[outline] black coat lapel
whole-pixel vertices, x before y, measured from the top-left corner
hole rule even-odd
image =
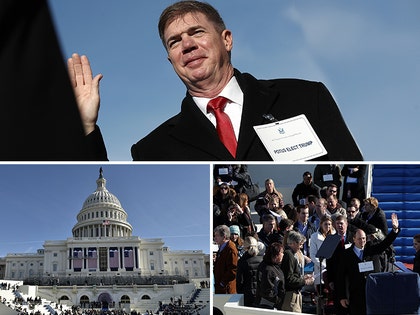
[[[191,96],[187,94],[182,103],[179,121],[171,133],[171,136],[175,137],[177,140],[190,146],[195,149],[207,152],[209,155],[215,157],[208,160],[224,160],[228,161],[234,159],[226,148],[220,141],[218,135],[214,126],[203,114],[193,100]]]
[[[271,84],[265,85],[262,84],[256,79],[250,75],[246,74],[243,75],[236,71],[235,75],[244,94],[244,101],[241,121],[241,125],[238,142],[237,157],[238,160],[244,160],[244,158],[255,143],[261,143],[253,127],[254,126],[269,123],[263,116],[263,114],[270,114],[278,98],[279,94],[275,89],[270,88]]]
[[[247,156],[250,150],[256,145],[261,146],[261,143],[253,127],[254,126],[269,122],[263,118],[263,114],[268,114],[272,112],[279,96],[278,90],[272,88],[273,84],[269,81],[260,82],[249,74],[242,74],[235,69],[235,76],[244,94],[244,100],[238,144],[236,160],[247,160]],[[228,161],[233,159],[229,152],[220,141],[215,128],[211,122],[205,117],[193,100],[188,92],[182,103],[181,111],[178,122],[171,133],[177,140],[197,149],[206,152],[214,158],[208,160],[223,160]]]

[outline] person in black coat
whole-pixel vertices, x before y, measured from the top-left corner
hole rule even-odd
[[[235,207],[235,201],[236,191],[232,188],[231,188],[229,184],[222,182],[218,187],[213,196],[213,227],[221,225],[225,225],[230,226],[230,221],[228,215],[231,209]]]
[[[342,199],[349,205],[352,198],[356,198],[360,200],[364,200],[366,198],[365,181],[366,165],[358,165],[352,164],[350,165],[344,165],[341,171],[341,175],[343,176],[343,195]]]
[[[257,274],[257,305],[261,308],[280,310],[284,299],[285,291],[285,279],[281,268],[281,264],[284,254],[284,249],[282,244],[276,242],[271,244],[267,247],[262,261],[258,267]]]
[[[413,238],[413,247],[415,250],[415,256],[413,264],[413,271],[418,273],[419,275],[420,273],[420,234],[416,234]]]
[[[47,1],[43,0],[34,1],[26,0],[17,1],[13,0],[2,0],[0,4],[0,43],[0,84],[1,88],[0,143],[0,161],[108,161],[105,145],[95,119],[91,120],[91,128],[87,128],[82,120],[65,65]]]
[[[336,233],[340,236],[341,240],[337,245],[331,257],[326,260],[327,277],[326,281],[326,285],[330,292],[334,307],[334,314],[341,315],[347,314],[347,310],[341,306],[340,301],[338,297],[337,290],[338,284],[342,279],[338,271],[338,267],[343,253],[345,249],[351,246],[352,236],[349,228],[349,224],[346,215],[338,215],[333,222]]]
[[[340,196],[340,190],[342,185],[341,170],[340,166],[337,164],[319,164],[315,166],[313,173],[314,182],[319,188],[320,186],[320,191],[321,197],[325,198],[327,197],[326,193],[327,187],[331,184],[335,184],[337,189],[337,195]]]
[[[233,160],[246,161],[273,161],[253,127],[262,125],[268,122],[262,115],[269,113],[278,120],[283,120],[305,114],[328,153],[314,160],[336,161],[351,160],[363,160],[362,155],[355,141],[350,133],[334,100],[328,90],[322,83],[293,79],[260,80],[247,73],[242,73],[235,69],[234,76],[244,94],[243,111],[237,150],[234,158],[220,141],[214,126],[203,114],[194,101],[193,97],[188,92],[182,103],[180,113],[163,123],[145,137],[132,146],[131,153],[133,160],[154,161],[216,161],[220,160],[229,161]],[[339,135],[343,136],[345,140],[339,139]]]
[[[387,223],[386,216],[383,210],[379,208],[379,204],[378,200],[374,197],[371,197],[364,199],[364,210],[361,215],[363,220],[381,230],[384,235],[388,234],[388,227]]]
[[[272,243],[277,242],[282,243],[283,238],[280,234],[277,228],[277,223],[276,219],[273,215],[269,214],[264,214],[262,217],[262,225],[261,229],[257,233],[259,241],[261,242],[267,247]]]
[[[131,147],[132,160],[157,161],[229,161],[233,160],[246,161],[268,161],[273,160],[253,127],[266,124],[274,120],[284,120],[304,114],[328,153],[318,159],[339,161],[350,160],[358,161],[363,159],[360,151],[345,123],[336,103],[323,83],[294,79],[259,80],[249,74],[243,73],[233,67],[231,60],[233,45],[233,37],[215,8],[208,4],[200,1],[181,1],[173,4],[163,11],[158,24],[159,34],[166,50],[168,58],[176,73],[187,88],[187,93],[182,102],[180,113],[169,119]],[[231,153],[222,142],[216,130],[216,116],[206,111],[208,102],[220,95],[228,99],[224,112],[229,116],[237,144],[236,149]],[[192,23],[199,32],[190,32]]]
[[[385,236],[388,234],[388,225],[385,213],[379,206],[378,200],[374,197],[369,197],[364,200],[364,211],[361,216],[367,223],[379,229],[382,235]],[[381,271],[390,271],[395,255],[395,250],[392,244],[388,249],[381,254],[381,262],[382,266]]]
[[[259,253],[257,240],[251,236],[246,236],[244,242],[244,246],[245,252],[243,256],[239,259],[237,268],[236,281],[237,293],[244,294],[244,306],[254,307],[260,304],[256,301],[257,281],[257,270],[260,263],[262,262],[263,256],[258,255]]]
[[[368,273],[380,271],[381,265],[379,259],[379,255],[389,247],[396,238],[400,232],[397,214],[392,214],[392,230],[382,242],[374,245],[367,245],[366,233],[362,230],[358,230],[353,238],[353,244],[350,248],[346,249],[341,257],[338,267],[338,273],[343,281],[337,281],[337,291],[341,306],[349,310],[350,315],[361,315],[366,314],[366,278]],[[367,262],[372,262],[369,266]]]
[[[305,204],[306,200],[305,202],[306,197],[312,195],[318,198],[320,198],[320,192],[319,187],[317,187],[314,183],[312,179],[312,175],[310,172],[306,171],[303,175],[303,181],[295,186],[295,187],[292,194],[292,198],[294,206],[298,206],[300,204]]]

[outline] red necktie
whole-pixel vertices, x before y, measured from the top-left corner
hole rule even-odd
[[[219,96],[209,101],[207,107],[207,111],[213,113],[216,119],[216,129],[218,134],[221,141],[229,151],[233,157],[236,157],[237,142],[231,121],[228,115],[223,111],[228,101],[225,97]]]

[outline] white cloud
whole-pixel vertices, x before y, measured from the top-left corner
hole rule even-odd
[[[363,17],[355,12],[348,12],[335,8],[323,8],[318,10],[313,8],[309,11],[307,6],[304,10],[294,6],[288,8],[285,12],[286,17],[298,25],[302,31],[307,47],[315,52],[328,58],[351,58],[351,56],[363,49],[363,40],[367,26]]]
[[[389,5],[380,10],[374,9],[368,5],[357,3],[353,5],[339,3],[335,6],[324,7],[320,6],[307,6],[301,7],[291,6],[283,12],[286,17],[300,28],[307,49],[327,59],[339,61],[351,61],[360,58],[368,58],[373,55],[386,56],[405,56],[419,50],[420,46],[418,39],[419,33],[418,29],[407,27],[405,19],[409,19],[410,7],[404,8],[403,12],[398,15],[392,15],[396,7]],[[394,17],[392,21],[388,20],[390,16]]]

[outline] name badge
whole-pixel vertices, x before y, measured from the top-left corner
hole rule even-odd
[[[374,270],[373,262],[372,261],[368,261],[366,262],[362,262],[358,264],[359,268],[359,272],[364,273],[362,272],[366,272]]]
[[[333,181],[333,174],[326,174],[324,175],[323,176],[323,181],[327,182],[328,181]]]
[[[218,172],[220,176],[221,175],[228,175],[228,168],[219,168]]]
[[[351,177],[347,177],[346,180],[347,183],[357,184],[357,178]]]
[[[253,127],[265,147],[274,161],[303,161],[316,158],[327,154],[326,150],[304,114],[280,121]]]

